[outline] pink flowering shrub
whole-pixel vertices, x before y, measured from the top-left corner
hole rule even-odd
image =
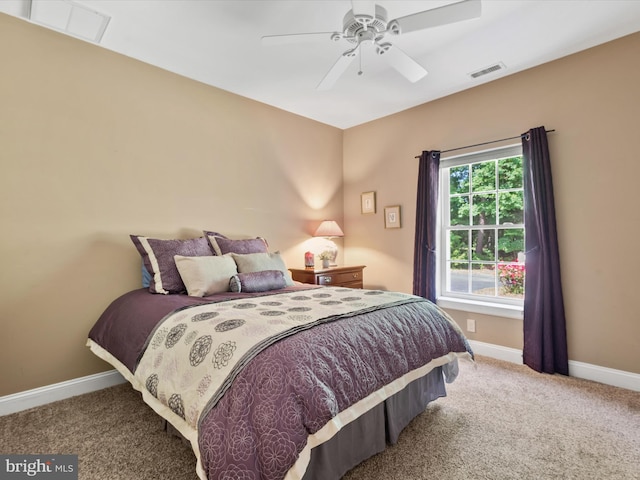
[[[525,270],[525,265],[522,263],[518,264],[505,264],[497,266],[500,280],[505,289],[505,293],[510,294],[520,295],[524,294]]]

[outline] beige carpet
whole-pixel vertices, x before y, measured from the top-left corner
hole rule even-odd
[[[587,479],[591,480],[640,479],[640,393],[571,378],[538,374],[525,367],[480,357],[476,365],[461,361],[460,377],[448,387],[449,396],[433,403],[406,428],[398,444],[358,466],[344,477],[349,480],[490,479]],[[165,434],[159,418],[140,400],[140,396],[127,385],[121,385],[0,418],[0,453],[42,454],[50,453],[79,455],[79,479],[195,480],[195,456],[183,442]]]

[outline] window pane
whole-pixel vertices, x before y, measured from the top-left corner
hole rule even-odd
[[[509,223],[514,224],[524,224],[524,209],[523,191],[516,191],[514,192],[503,192],[499,193],[499,223],[504,225]]]
[[[496,161],[490,161],[479,163],[472,165],[472,191],[475,192],[496,190],[496,175],[495,171],[496,165]]]
[[[470,225],[470,217],[469,198],[468,194],[463,196],[453,197],[450,198],[450,225]]]
[[[473,209],[473,225],[496,225],[496,195],[492,193],[493,194],[476,194],[472,195]]]
[[[463,262],[450,262],[449,289],[448,291],[460,293],[469,293],[469,263]]]
[[[450,184],[450,194],[453,195],[453,194],[468,193],[469,191],[469,166],[467,165],[462,166],[450,168],[449,172]]]
[[[468,231],[451,231],[449,237],[449,260],[460,260],[469,261],[469,250]]]
[[[524,262],[519,264],[498,264],[498,273],[500,284],[499,294],[502,296],[516,298],[524,298],[525,268]]]
[[[515,262],[519,261],[519,253],[522,257],[524,253],[524,229],[520,228],[521,229],[502,229],[498,231],[498,262]]]
[[[482,230],[472,230],[472,260],[479,260],[496,262],[495,253],[495,230],[491,229],[486,229]]]
[[[523,188],[522,159],[522,157],[512,157],[514,158],[501,159],[498,163],[499,187],[501,189],[506,189]]]
[[[494,296],[496,295],[495,280],[495,271],[494,264],[472,264],[472,291],[474,294]]]

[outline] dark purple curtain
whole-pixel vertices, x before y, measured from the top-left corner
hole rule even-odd
[[[423,151],[419,161],[419,171],[418,178],[415,239],[414,254],[413,294],[423,297],[435,303],[436,299],[436,243],[437,221],[437,209],[439,189],[439,173],[440,151]]]
[[[523,359],[525,364],[538,372],[568,374],[568,358],[564,307],[560,269],[551,167],[545,127],[537,127],[522,135],[524,182],[525,236],[526,253],[525,264],[526,271],[524,309],[524,338]]]

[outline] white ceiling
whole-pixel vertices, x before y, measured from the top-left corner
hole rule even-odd
[[[362,75],[358,75],[359,61],[355,60],[330,91],[318,91],[315,87],[343,52],[352,46],[346,42],[325,41],[267,47],[261,44],[261,36],[288,33],[341,31],[344,14],[352,7],[349,0],[80,0],[64,2],[79,4],[111,17],[99,45],[108,49],[198,81],[340,128],[349,128],[591,47],[640,30],[640,0],[482,0],[482,17],[401,35],[392,39],[393,43],[423,66],[430,74],[415,83],[410,83],[379,56],[362,54]],[[378,0],[392,19],[456,2],[450,0]],[[0,0],[0,12],[24,18],[29,16],[30,0]],[[481,69],[501,61],[507,68],[474,80],[468,74]]]

